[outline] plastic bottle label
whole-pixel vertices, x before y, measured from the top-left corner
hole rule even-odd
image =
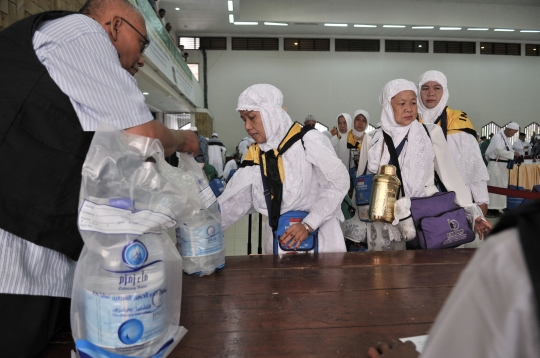
[[[217,199],[214,193],[209,185],[202,189],[199,193],[199,195],[203,205],[205,209],[207,209],[215,203]]]
[[[211,225],[206,225],[198,227],[183,227],[179,228],[178,247],[179,253],[184,257],[196,257],[209,255],[217,253],[223,250],[223,235],[220,224],[215,224]]]
[[[142,346],[161,334],[165,330],[163,308],[164,296],[167,290],[163,287],[155,290],[126,294],[109,294],[85,290],[86,324],[87,340],[101,347],[111,348],[121,352],[127,353],[133,350],[140,350]]]

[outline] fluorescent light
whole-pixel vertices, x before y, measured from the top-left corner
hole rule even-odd
[[[467,30],[474,31],[487,31],[490,29],[488,28],[467,28]]]
[[[147,92],[143,92],[143,95],[149,95],[149,93]]]
[[[460,30],[463,28],[459,27],[441,27],[438,29],[443,30]]]
[[[525,33],[540,33],[540,30],[520,30],[520,32]]]
[[[233,1],[229,0],[228,3],[228,9],[229,11],[233,11]]]
[[[324,26],[342,27],[347,27],[348,25],[348,24],[332,23],[324,23]]]
[[[258,25],[258,22],[234,22],[234,25]]]
[[[403,25],[383,25],[384,28],[405,28],[405,26]]]
[[[234,23],[234,15],[233,14],[229,14],[229,21],[230,23]]]
[[[358,24],[354,24],[354,27],[358,27],[371,28],[376,28],[377,26],[378,25],[374,25]]]
[[[412,26],[412,29],[432,29],[435,27],[433,26]]]
[[[270,22],[264,22],[264,25],[275,26],[288,26],[288,23],[284,23]]]
[[[181,9],[178,7],[176,7],[175,10],[178,11]]]
[[[515,29],[494,29],[494,31],[498,31],[511,32],[515,31]]]

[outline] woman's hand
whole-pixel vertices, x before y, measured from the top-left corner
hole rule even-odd
[[[284,234],[280,239],[280,243],[283,247],[285,244],[288,250],[292,247],[296,250],[299,246],[309,235],[308,230],[300,223],[292,225],[286,230]]]
[[[480,241],[481,240],[487,236],[492,229],[492,227],[490,223],[482,217],[477,217],[475,220],[474,230],[478,233],[479,237]]]
[[[333,127],[330,131],[330,132],[332,135],[333,136],[334,136],[338,134],[338,131],[336,127]]]

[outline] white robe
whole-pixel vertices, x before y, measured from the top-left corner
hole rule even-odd
[[[308,211],[309,215],[303,220],[312,228],[319,229],[319,252],[342,252],[346,250],[342,231],[339,223],[344,220],[341,208],[341,203],[349,188],[349,175],[335,153],[328,138],[316,130],[311,130],[303,138],[304,148],[301,141],[297,141],[283,156],[285,179],[283,186],[283,196],[281,208],[281,214],[293,210]],[[253,209],[266,216],[268,215],[259,165],[241,168],[237,171],[218,200],[221,210],[223,230]],[[273,235],[271,227],[266,223],[265,254],[273,254]]]
[[[351,118],[347,113],[343,113],[338,116],[338,119],[341,115],[345,118],[347,125],[347,129],[345,133],[339,133],[340,138],[336,135],[331,137],[330,140],[338,158],[339,158],[347,169],[347,170],[355,165],[353,158],[351,156],[350,150],[347,146],[347,136],[352,127],[352,123]]]
[[[430,330],[428,340],[420,357],[425,358],[474,357],[507,358],[519,358],[538,357],[540,350],[540,337],[535,304],[535,296],[518,236],[518,229],[514,228],[492,236],[476,253],[461,275]]]
[[[510,148],[507,137],[504,135],[504,131],[501,131],[492,137],[490,144],[486,150],[486,158],[489,159],[487,168],[489,173],[490,179],[487,185],[503,188],[508,188],[508,171],[506,162],[497,162],[489,160],[491,159],[497,159],[498,156],[500,160],[510,160],[514,158],[514,152],[506,149],[506,148]],[[507,204],[507,199],[505,195],[490,194],[489,195],[489,201],[488,208],[498,210],[506,208]]]
[[[236,161],[233,159],[227,162],[223,171],[223,176],[225,180],[227,180],[231,170],[235,169],[239,169],[238,168]]]
[[[218,177],[223,177],[223,166],[224,160],[226,153],[226,148],[221,145],[214,145],[210,144],[215,140],[211,139],[207,142],[209,143],[208,148],[209,164],[213,165],[218,173]],[[218,139],[217,143],[218,142],[222,143]]]

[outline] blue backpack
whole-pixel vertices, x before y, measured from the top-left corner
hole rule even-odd
[[[295,251],[294,248],[288,249],[284,246],[279,243],[279,239],[291,225],[299,223],[309,214],[303,211],[290,211],[281,215],[278,221],[278,225],[277,229],[274,233],[273,251],[274,255],[279,253],[278,246],[281,250],[290,252],[299,251],[312,251],[316,254],[318,251],[318,229],[313,231],[300,245]]]

